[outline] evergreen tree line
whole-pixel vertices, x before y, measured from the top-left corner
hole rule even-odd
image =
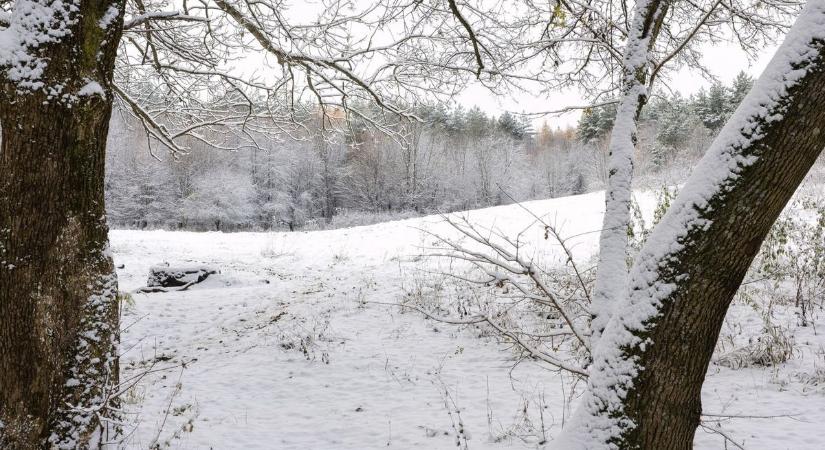
[[[148,140],[141,126],[123,114],[113,115],[107,155],[106,195],[109,220],[114,227],[204,230],[298,230],[365,224],[387,219],[500,205],[513,202],[578,194],[602,188],[607,178],[607,145],[616,107],[607,106],[584,111],[576,128],[558,128],[546,121],[536,130],[528,119],[507,113],[495,118],[476,108],[420,106],[415,112],[422,122],[398,122],[391,133],[381,133],[355,121],[344,127],[320,127],[322,121],[312,117],[306,119],[301,132],[288,139],[259,138],[259,147],[230,151],[212,148],[197,142],[189,142],[190,154],[158,160],[150,156]],[[685,99],[680,94],[655,96],[644,110],[638,133],[637,178],[642,184],[679,183],[751,87],[752,80],[743,72],[728,86],[717,83]]]
[[[686,98],[679,94],[654,96],[642,112],[638,128],[639,150],[637,171],[639,176],[659,175],[663,170],[674,169],[680,170],[703,154],[709,143],[729,118],[753,85],[753,79],[744,72],[740,72],[728,87],[717,81],[707,89],[703,89]],[[615,104],[584,111],[577,127],[577,135],[580,140],[593,146],[606,148],[608,136],[616,114]]]

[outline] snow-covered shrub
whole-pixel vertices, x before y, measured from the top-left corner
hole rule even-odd
[[[801,372],[796,374],[794,378],[803,385],[803,392],[810,393],[825,393],[825,368],[821,367],[817,367],[812,372]]]
[[[733,369],[737,369],[754,366],[771,367],[786,362],[794,356],[795,350],[795,343],[791,331],[786,328],[772,324],[767,319],[761,334],[749,337],[746,345],[734,349],[717,357],[714,361],[719,365]]]
[[[449,216],[444,219],[460,234],[457,238],[431,234],[432,241],[427,244],[425,273],[442,272],[437,290],[417,282],[415,291],[408,292],[405,306],[423,313],[430,318],[448,325],[466,326],[479,331],[480,336],[493,336],[512,347],[517,359],[534,359],[582,377],[586,374],[583,368],[590,360],[586,330],[589,325],[588,307],[592,285],[592,271],[581,268],[575,263],[569,248],[553,227],[540,221],[532,225],[536,242],[512,240],[495,229],[474,225],[465,218]],[[546,240],[560,246],[564,254],[547,254],[538,250],[548,248]],[[432,257],[442,264],[434,269]]]
[[[746,305],[746,309],[726,319],[727,329],[723,329],[717,348],[716,364],[735,369],[752,366],[775,366],[795,356],[796,352],[793,325],[805,327],[811,325],[822,308],[825,291],[825,209],[811,192],[809,184],[804,186],[773,226],[734,300],[735,304]],[[732,320],[747,320],[748,314],[758,314],[762,323],[762,327],[745,329],[741,324],[731,323]]]
[[[661,221],[671,204],[678,194],[678,189],[667,186],[662,186],[656,193],[656,205],[654,209],[651,223],[647,223],[642,213],[641,207],[634,198],[631,203],[631,220],[628,229],[628,239],[631,252],[629,256],[628,265],[632,264],[633,257],[639,252],[655,226]]]
[[[285,256],[294,255],[294,248],[286,243],[288,242],[281,233],[277,233],[272,235],[272,236],[261,250],[261,256],[269,258],[280,258]]]
[[[816,309],[822,310],[825,293],[825,209],[817,199],[803,194],[793,201],[774,225],[759,254],[751,270],[750,278],[763,282],[763,290],[772,290],[775,296],[773,301],[792,304],[797,310],[800,326],[808,326]]]
[[[328,344],[337,340],[327,335],[330,323],[328,311],[316,316],[306,317],[292,314],[284,320],[280,320],[281,315],[270,323],[278,330],[277,336],[280,348],[286,351],[296,351],[302,354],[307,361],[314,361],[319,360],[325,364],[330,363]]]

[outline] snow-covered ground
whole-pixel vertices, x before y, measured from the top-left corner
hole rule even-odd
[[[199,233],[151,231],[111,231],[111,240],[122,291],[131,292],[145,284],[149,267],[158,263],[211,265],[222,272],[190,290],[171,293],[133,294],[123,311],[121,379],[134,385],[124,398],[131,425],[127,448],[232,449],[338,449],[405,448],[449,449],[553,448],[552,440],[576,405],[570,378],[532,361],[516,364],[512,350],[476,329],[459,329],[383,303],[397,303],[411,290],[423,261],[417,257],[433,240],[420,229],[451,233],[438,216],[340,230],[287,233]],[[710,428],[718,429],[748,449],[825,449],[825,392],[804,384],[804,375],[825,365],[823,340],[814,327],[795,330],[798,356],[779,367],[732,370],[712,364],[704,390],[704,407]],[[596,247],[604,199],[600,193],[527,203],[530,210],[545,215],[568,237],[578,260],[587,264]],[[513,233],[522,232],[535,218],[517,205],[470,211],[469,219]],[[745,306],[734,305],[729,323],[737,332],[759,324]],[[697,431],[697,449],[726,448],[721,434]],[[638,196],[643,210],[649,212],[654,204],[653,195]],[[540,242],[543,229],[535,226],[524,235]],[[560,255],[559,249],[547,243],[545,259]]]

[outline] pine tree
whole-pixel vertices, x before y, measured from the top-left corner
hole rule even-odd
[[[604,137],[608,135],[613,126],[616,114],[616,109],[615,105],[610,105],[593,108],[590,108],[584,111],[580,119],[577,130],[578,137],[583,142],[590,142]]]
[[[500,116],[498,120],[498,127],[504,132],[515,139],[520,140],[524,138],[528,130],[526,128],[524,123],[508,112],[506,112]]]
[[[729,107],[730,114],[735,110],[751,89],[754,82],[753,78],[748,75],[742,70],[734,79],[730,88]]]
[[[656,146],[653,151],[654,153],[654,163],[659,167],[663,166],[672,158],[673,154],[678,148],[682,148],[690,135],[691,129],[691,114],[686,101],[677,94],[671,98],[660,102],[657,126],[658,124],[658,131],[656,135]]]
[[[700,119],[706,127],[714,133],[719,131],[726,121],[730,113],[729,104],[729,98],[726,87],[718,82],[714,82],[706,93],[703,89],[697,96],[696,101],[696,111]]]

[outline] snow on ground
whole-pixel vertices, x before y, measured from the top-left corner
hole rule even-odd
[[[227,449],[278,449],[467,448],[471,449],[552,448],[552,440],[570,414],[571,378],[529,361],[516,365],[511,350],[475,329],[458,329],[382,303],[400,302],[422,262],[416,256],[433,241],[421,229],[447,234],[451,230],[436,216],[347,229],[289,233],[205,233],[113,230],[111,240],[122,291],[131,292],[145,284],[150,266],[160,263],[212,265],[222,273],[184,292],[133,294],[123,311],[121,381],[134,384],[123,401],[131,424],[126,448]],[[823,366],[823,339],[809,326],[797,336],[801,356],[779,367],[732,370],[711,364],[704,392],[704,412],[744,417],[718,417],[708,423],[751,449],[814,449],[823,447],[825,414],[824,390],[805,389],[799,374]],[[603,205],[602,193],[526,203],[532,211],[545,215],[568,237],[579,260],[586,263],[596,249]],[[518,205],[512,205],[468,212],[470,219],[514,234],[534,223],[534,218]],[[697,431],[697,449],[725,448],[720,434]],[[643,209],[649,212],[655,202],[652,195],[638,196]],[[535,226],[525,235],[539,243],[544,230]],[[560,256],[559,249],[549,244],[542,247],[549,257]],[[735,306],[731,314],[748,314]]]

